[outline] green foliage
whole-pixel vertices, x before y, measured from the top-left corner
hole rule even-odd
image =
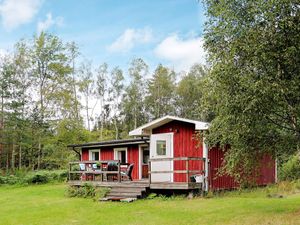
[[[150,193],[149,195],[148,193],[147,199],[153,199],[157,197],[157,194],[155,193]]]
[[[177,104],[176,110],[178,110],[178,116],[185,118],[200,120],[207,121],[211,119],[204,113],[203,106],[203,93],[204,79],[207,74],[206,70],[202,65],[196,64],[191,67],[190,71],[182,77],[177,86],[176,91],[177,96],[176,101],[176,106]]]
[[[145,101],[145,90],[146,88],[144,80],[148,73],[148,66],[142,59],[138,58],[132,61],[129,70],[130,80],[131,78],[130,84],[126,87],[122,102],[122,109],[125,116],[124,121],[126,126],[126,131],[128,132],[140,126],[146,122]]]
[[[283,154],[292,154],[300,150],[297,146],[300,146],[300,61],[299,52],[300,46],[299,7],[298,1],[292,0],[281,0],[269,1],[259,0],[223,1],[205,0],[208,12],[208,20],[205,35],[205,40],[211,65],[209,76],[206,80],[206,90],[204,98],[210,108],[215,114],[207,140],[212,146],[218,143],[223,147],[230,143],[230,147],[225,157],[225,171],[239,180],[247,181],[249,176],[253,171],[262,155],[269,154],[276,156]],[[239,176],[242,172],[243,176]]]
[[[148,81],[147,94],[145,101],[146,103],[146,111],[149,112],[151,119],[161,117],[170,114],[175,114],[175,109],[174,105],[175,97],[174,99],[175,93],[175,72],[165,67],[160,64],[156,69],[154,73],[152,78]]]
[[[61,182],[66,181],[66,179],[68,175],[67,171],[63,171],[57,170],[59,171],[41,171],[35,172],[17,171],[14,175],[0,176],[0,184],[14,185],[16,184],[21,185],[38,184],[42,184],[52,182]]]
[[[98,199],[101,198],[105,197],[105,196],[109,190],[108,188],[97,188],[90,184],[86,183],[82,186],[78,186],[80,187],[74,186],[69,186],[67,190],[67,196],[70,197],[79,197],[88,198],[92,198],[96,200],[100,200]]]
[[[279,179],[282,180],[290,181],[300,179],[300,162],[299,155],[293,155],[289,160],[281,165],[279,172]]]

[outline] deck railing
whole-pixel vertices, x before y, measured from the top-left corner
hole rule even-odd
[[[204,175],[205,162],[205,158],[199,157],[171,157],[169,158],[165,158],[149,159],[149,163],[148,168],[149,168],[148,172],[149,176],[149,181],[150,185],[152,183],[151,176],[153,174],[162,174],[166,173],[173,174],[185,174],[186,176],[186,183],[191,183],[190,178],[190,176],[197,174]],[[176,161],[181,161],[185,162],[185,169],[177,170],[164,170],[152,171],[151,164],[151,162],[162,162],[165,161],[172,161],[173,163]],[[189,167],[189,162],[192,161],[198,161],[199,163],[199,170],[191,170]]]
[[[204,170],[205,158],[197,157],[176,157],[172,158],[167,158],[149,159],[148,170],[148,175],[149,183],[152,184],[152,174],[167,174],[165,173],[173,174],[185,174],[185,182],[181,180],[181,183],[192,183],[190,179],[191,176],[196,174],[199,175],[204,175]],[[100,160],[98,161],[78,161],[69,163],[69,181],[73,181],[77,180],[84,181],[88,180],[95,181],[95,177],[99,175],[101,182],[105,181],[109,181],[107,176],[111,175],[113,178],[117,177],[117,181],[121,183],[121,176],[122,166],[120,160],[108,160],[104,161]],[[169,161],[173,163],[179,161],[186,162],[179,167],[182,169],[165,170],[161,170],[153,171],[151,167],[151,162],[162,162],[165,161]],[[113,171],[108,171],[107,168],[109,162],[115,162],[117,166],[117,170]],[[198,166],[194,166],[198,164],[193,164],[193,168],[190,168],[190,161],[197,161],[199,162]],[[83,168],[79,167],[84,164]],[[197,167],[200,169],[193,169]],[[78,166],[75,168],[76,164]]]
[[[69,162],[69,181],[75,180],[73,175],[79,175],[79,180],[89,180],[91,177],[91,180],[95,180],[95,176],[100,176],[100,181],[104,181],[105,177],[107,182],[108,181],[107,177],[109,177],[107,175],[117,176],[117,181],[121,183],[121,165],[120,160],[116,160],[102,161],[98,160],[100,161],[83,161]],[[108,162],[115,162],[117,165],[117,170],[115,171],[109,171],[107,170],[108,166]],[[77,164],[77,168],[73,168],[76,166]]]

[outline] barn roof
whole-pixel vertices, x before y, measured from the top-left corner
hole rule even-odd
[[[195,125],[195,129],[198,130],[207,130],[209,127],[209,123],[195,120],[186,119],[178,117],[168,115],[161,118],[155,120],[139,127],[129,132],[129,136],[148,136],[152,133],[149,132],[153,129],[161,126],[172,121],[179,121],[189,123],[191,123]]]

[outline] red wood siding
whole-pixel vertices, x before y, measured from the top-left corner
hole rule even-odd
[[[101,147],[100,154],[100,160],[113,160],[114,158],[114,152],[112,147],[103,147],[102,149]]]
[[[224,155],[224,151],[221,150],[217,148],[213,148],[209,150],[208,158],[209,156],[209,188],[210,190],[227,189],[238,187],[238,185],[231,176],[226,175],[220,176],[218,176],[218,172],[219,170],[222,166]]]
[[[217,175],[218,171],[222,166],[224,155],[224,151],[221,150],[217,148],[213,148],[209,150],[209,158],[210,162],[209,167],[209,185],[211,190],[228,189],[237,188],[239,185],[234,180],[231,176],[226,175],[220,176]],[[275,160],[273,159],[269,156],[264,156],[261,160],[261,162],[259,170],[259,175],[257,179],[257,184],[260,185],[264,185],[272,183],[276,182],[275,181]]]
[[[264,185],[272,183],[275,183],[275,175],[276,177],[275,170],[276,170],[275,161],[270,155],[265,155],[261,160],[260,173],[257,183],[260,185]]]
[[[138,180],[139,178],[139,164],[140,166],[139,159],[139,149],[138,145],[130,145],[132,146],[128,146],[127,151],[127,162],[130,163],[134,163],[133,171],[132,172],[132,176],[133,180]]]
[[[195,129],[195,125],[193,124],[183,122],[179,121],[172,121],[162,126],[157,128],[152,131],[153,134],[166,133],[174,132],[173,146],[174,152],[174,157],[202,157],[203,152],[202,143],[199,147],[194,139]],[[203,165],[202,161],[189,161],[189,170],[203,170]],[[186,170],[186,161],[174,161],[174,170]],[[186,182],[186,174],[174,174],[174,182]]]
[[[87,149],[82,149],[82,153],[81,158],[82,161],[88,161],[89,159],[89,150]]]

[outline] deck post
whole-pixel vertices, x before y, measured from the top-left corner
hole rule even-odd
[[[151,162],[149,159],[148,166],[148,176],[149,184],[151,184]]]
[[[70,182],[71,178],[71,168],[72,166],[71,165],[73,164],[69,163],[69,172],[68,177]]]
[[[186,161],[186,182],[189,183],[189,158],[187,158]]]
[[[120,164],[120,160],[118,160],[118,181],[120,184],[121,180],[121,173]]]

